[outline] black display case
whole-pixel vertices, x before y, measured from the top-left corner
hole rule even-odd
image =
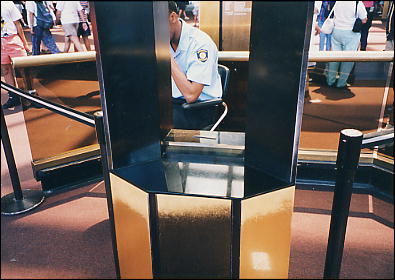
[[[106,154],[102,155],[107,163],[106,185],[117,275],[121,278],[286,278],[288,274],[297,156],[302,113],[313,2],[253,2],[252,13],[246,133],[181,130],[172,128],[170,62],[167,1],[100,2],[92,4],[92,19],[103,113]]]

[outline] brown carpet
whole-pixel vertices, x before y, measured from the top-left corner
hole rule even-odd
[[[103,181],[47,198],[42,205],[28,213],[16,216],[1,216],[1,278],[101,278],[115,278],[109,223]],[[354,279],[369,279],[386,278],[390,279],[394,277],[394,248],[393,205],[376,199],[373,207],[372,199],[367,195],[353,195],[352,203],[346,236],[341,278]],[[292,222],[292,233],[289,278],[322,278],[330,220],[330,212],[333,194],[329,192],[306,190],[297,190],[295,200],[295,211]],[[377,216],[376,212],[384,213]]]

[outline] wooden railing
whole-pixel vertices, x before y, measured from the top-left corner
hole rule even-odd
[[[366,62],[389,61],[394,61],[394,51],[315,51],[309,52],[309,61],[314,62],[349,61],[356,62]],[[13,68],[25,68],[39,66],[81,62],[96,61],[96,51],[91,51],[87,52],[83,52],[65,53],[22,57],[12,58]],[[219,51],[219,61],[249,61],[249,51]]]

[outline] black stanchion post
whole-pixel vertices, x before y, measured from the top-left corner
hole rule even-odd
[[[102,168],[103,172],[103,178],[105,185],[109,215],[109,219],[111,226],[113,247],[114,253],[114,259],[117,279],[120,279],[120,273],[119,269],[118,260],[117,246],[115,238],[115,233],[114,216],[112,204],[112,195],[110,185],[108,157],[104,127],[103,114],[102,110],[94,113],[95,126],[96,132],[96,136],[100,147]]]
[[[353,129],[346,129],[341,131],[340,136],[337,159],[336,165],[337,169],[336,182],[333,199],[331,219],[326,256],[326,259],[324,273],[324,279],[330,278],[335,279],[339,278],[343,252],[346,229],[349,212],[349,208],[352,194],[352,187],[356,170],[358,165],[363,135],[360,131]]]
[[[14,192],[15,199],[18,200],[22,200],[23,198],[20,182],[16,166],[15,161],[9,136],[5,121],[4,112],[3,114],[3,110],[1,107],[1,139],[3,143],[3,146],[7,163],[11,180]]]
[[[1,214],[6,215],[14,215],[24,213],[38,206],[44,200],[44,196],[42,191],[36,190],[26,190],[22,191],[20,182],[11,145],[3,111],[1,107],[1,141],[3,142],[3,146],[6,159],[13,189],[14,192],[7,195],[1,198]]]

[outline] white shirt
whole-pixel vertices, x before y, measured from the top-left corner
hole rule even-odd
[[[61,11],[61,19],[60,19],[62,24],[79,23],[80,21],[78,13],[78,11],[80,11],[83,9],[79,2],[80,1],[58,1],[57,4],[56,9],[60,11]]]
[[[218,70],[218,50],[215,44],[207,34],[200,30],[189,25],[181,19],[182,29],[178,46],[176,51],[174,51],[170,44],[170,50],[176,62],[189,81],[204,84],[202,92],[198,100],[201,101],[221,97],[222,95],[222,90],[221,79]],[[182,93],[180,92],[172,77],[172,95],[174,98],[183,97]]]
[[[37,6],[35,2],[36,1],[26,1],[25,4],[26,9],[27,13],[27,18],[29,27],[35,27],[37,25],[36,20],[37,10]],[[33,22],[31,22],[30,15],[30,13],[32,13],[34,14],[33,18]]]
[[[310,42],[309,51],[318,51],[319,49],[318,45],[316,44],[315,43],[315,27],[317,19],[318,14],[319,14],[322,3],[322,1],[314,1],[314,7],[312,24],[310,38]],[[315,66],[316,64],[316,62],[308,62],[308,67]]]
[[[367,13],[364,5],[362,1],[359,1],[356,14],[356,1],[336,1],[334,8],[335,26],[336,29],[347,30],[352,30],[357,17],[363,19],[367,18]]]
[[[16,26],[13,22],[22,18],[22,16],[18,9],[13,2],[14,1],[1,1],[1,37],[9,37],[9,36],[17,34],[17,30]]]

